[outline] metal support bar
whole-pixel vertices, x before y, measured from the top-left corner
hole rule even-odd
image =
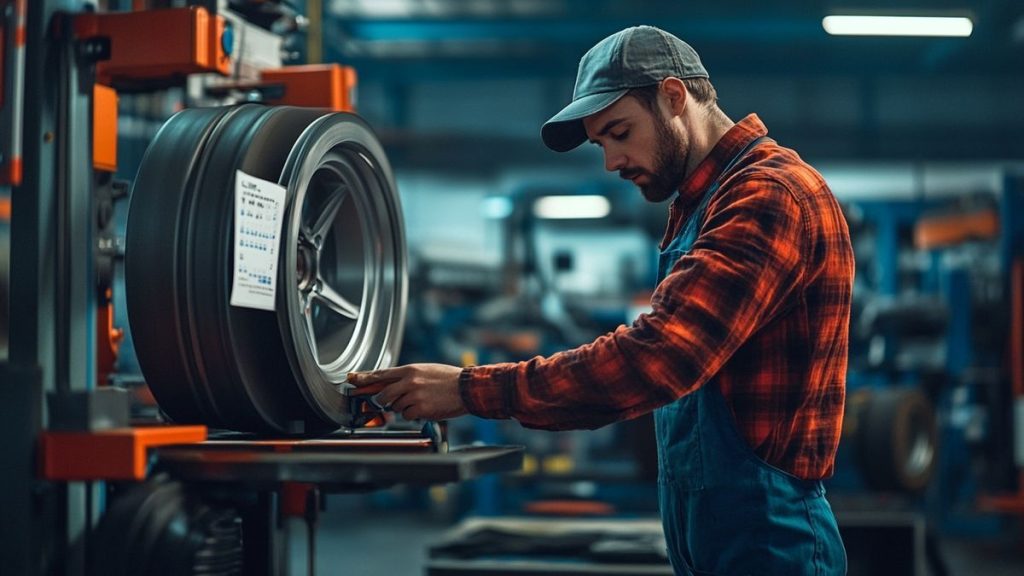
[[[0,489],[4,499],[0,519],[0,562],[13,573],[33,575],[52,573],[54,559],[62,548],[65,508],[59,491],[50,486],[36,484],[32,462],[35,439],[43,424],[43,392],[53,389],[54,341],[53,312],[54,308],[53,269],[55,213],[53,187],[55,164],[54,130],[56,101],[52,73],[56,55],[47,42],[47,25],[58,4],[53,1],[43,0],[28,3],[25,21],[25,48],[24,91],[37,96],[24,101],[23,138],[23,170],[21,184],[11,189],[10,334],[18,336],[11,339],[9,350],[10,365],[0,380],[0,398],[8,416],[0,419],[0,435],[5,441]]]
[[[18,186],[22,179],[22,138],[24,99],[26,21],[26,0],[2,0],[0,4],[0,72],[0,132],[3,136],[0,140],[0,184]]]
[[[287,558],[281,553],[288,550],[287,542],[282,543],[283,538],[277,529],[277,519],[278,497],[275,492],[260,492],[251,506],[242,510],[242,525],[244,546],[243,551],[243,573],[257,576],[286,574]]]
[[[93,89],[92,64],[80,53],[78,44],[69,37],[59,38],[61,53],[60,87],[58,168],[57,175],[58,229],[59,237],[57,283],[58,293],[57,390],[85,390],[95,388],[95,273],[94,269],[95,241],[92,223],[94,211],[92,160],[92,103]],[[63,29],[71,28],[71,15],[61,15]]]
[[[37,388],[40,393],[87,388],[93,379],[94,290],[92,286],[92,246],[90,102],[91,90],[83,92],[79,67],[80,61],[69,38],[58,36],[62,10],[79,10],[81,3],[70,0],[34,0],[28,3],[25,24],[25,94],[35,95],[24,102],[22,183],[12,190],[11,248],[11,310],[10,333],[18,336],[11,340],[9,357],[13,370],[38,369]],[[29,501],[39,510],[26,516],[5,513],[0,521],[3,530],[35,535],[26,550],[32,559],[24,574],[79,574],[83,565],[68,557],[68,550],[87,525],[85,485],[56,486],[36,483],[37,490]],[[37,434],[46,423],[42,400],[5,403],[12,414],[24,414],[33,424],[27,433],[17,418],[0,418],[0,432],[14,451],[34,450]],[[35,466],[20,466],[11,470],[13,486],[35,481]],[[24,380],[3,380],[3,386],[25,386]],[[25,390],[7,392],[25,401]]]

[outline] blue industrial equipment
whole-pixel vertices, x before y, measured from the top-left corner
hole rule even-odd
[[[1004,524],[1001,517],[979,510],[978,499],[986,493],[1012,488],[1012,467],[1006,439],[1012,435],[1006,362],[1008,283],[1010,264],[1024,252],[1024,229],[1020,222],[1024,207],[1024,196],[1019,177],[1007,175],[998,197],[982,197],[979,203],[999,212],[999,233],[963,237],[934,245],[913,244],[915,226],[937,212],[954,213],[948,218],[955,223],[966,199],[949,200],[931,199],[855,202],[847,207],[858,261],[854,316],[851,322],[851,353],[848,392],[847,425],[837,461],[836,475],[829,484],[836,494],[869,494],[872,484],[857,457],[858,406],[878,391],[904,390],[926,395],[934,406],[937,430],[931,480],[923,490],[908,490],[906,486],[886,486],[889,492],[875,497],[898,501],[927,515],[930,526],[939,533],[972,536],[995,535]],[[913,444],[895,432],[892,438],[896,443]],[[977,208],[978,196],[966,200]]]

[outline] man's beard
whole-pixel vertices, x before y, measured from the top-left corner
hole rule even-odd
[[[642,194],[648,201],[655,203],[661,202],[669,198],[676,193],[686,177],[687,165],[690,149],[690,144],[686,134],[675,132],[664,119],[657,115],[654,119],[657,137],[657,149],[655,165],[653,172],[649,173],[649,182],[645,185],[639,186]]]

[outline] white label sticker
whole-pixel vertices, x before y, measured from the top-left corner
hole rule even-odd
[[[241,171],[236,171],[235,189],[234,236],[234,273],[230,304],[234,306],[253,308],[271,311],[275,310],[276,280],[280,242],[279,238],[285,207],[286,189],[278,184],[251,176]]]

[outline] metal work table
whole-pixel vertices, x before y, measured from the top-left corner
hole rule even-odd
[[[349,435],[312,439],[266,439],[241,435],[215,436],[205,442],[156,448],[154,470],[196,487],[239,510],[244,538],[243,573],[249,575],[284,575],[288,573],[288,532],[283,521],[284,517],[303,517],[307,523],[308,573],[315,574],[315,528],[324,493],[365,492],[401,485],[423,486],[466,481],[485,474],[514,471],[522,466],[523,448],[518,446],[469,446],[446,451],[443,439],[414,432],[368,430]]]
[[[157,450],[160,467],[179,479],[189,481],[241,482],[251,486],[276,485],[281,482],[301,482],[321,485],[327,491],[349,491],[355,489],[381,489],[400,484],[426,485],[466,481],[488,473],[515,471],[521,467],[523,448],[515,446],[472,446],[455,449],[445,453],[413,452],[359,445],[346,446],[316,441],[289,441],[293,450],[285,451],[251,444],[208,441],[196,445],[162,448]]]

